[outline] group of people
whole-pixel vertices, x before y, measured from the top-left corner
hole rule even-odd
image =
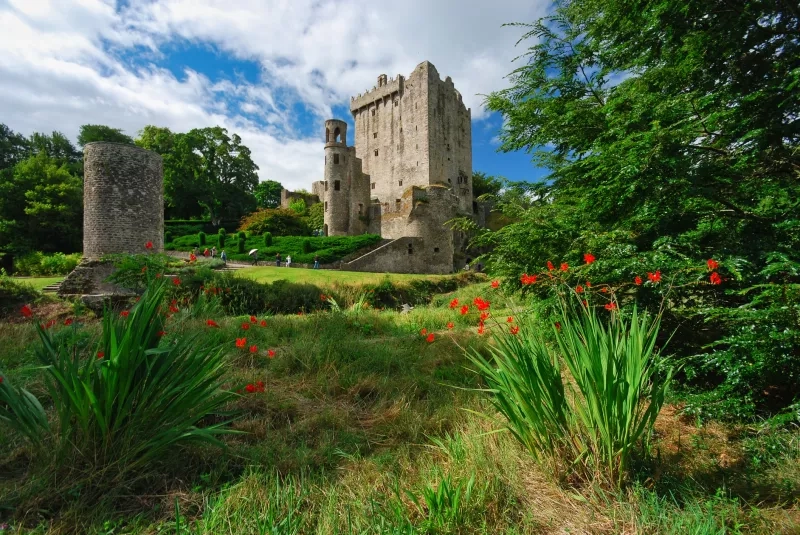
[[[213,245],[211,249],[205,248],[202,254],[204,257],[216,258],[217,249]],[[220,252],[220,258],[226,265],[227,261],[227,255],[224,249]],[[196,258],[199,253],[198,247],[195,247],[193,251],[190,256],[190,258],[192,257]]]
[[[210,250],[207,248],[201,253],[205,257],[216,258],[216,247],[212,246]],[[251,254],[253,258],[253,264],[254,266],[258,265],[258,250],[253,250]],[[282,258],[280,253],[275,254],[276,267],[281,267]],[[220,258],[224,264],[227,264],[227,255],[224,249],[221,251]],[[315,255],[314,260],[313,269],[320,269],[319,257]],[[291,267],[292,263],[292,259],[290,255],[287,255],[285,263],[285,267]],[[195,246],[193,253],[190,254],[190,258],[194,258],[196,261],[196,257],[199,253],[199,249]]]

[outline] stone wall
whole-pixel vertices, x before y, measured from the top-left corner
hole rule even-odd
[[[152,242],[154,252],[163,252],[164,220],[162,157],[157,154],[132,145],[106,142],[93,142],[84,146],[84,232],[83,255],[85,260],[95,260],[108,253],[144,253],[146,242]]]
[[[341,264],[341,269],[351,271],[372,272],[381,273],[446,274],[452,272],[452,257],[447,257],[445,253],[433,255],[428,254],[425,250],[424,239],[415,237],[402,237],[388,243],[350,262]]]
[[[293,192],[282,188],[280,207],[286,209],[290,208],[290,204],[298,200],[302,200],[305,204],[307,208],[314,204],[321,202],[321,198],[313,190],[313,184],[312,187],[312,193],[310,194],[298,192]]]

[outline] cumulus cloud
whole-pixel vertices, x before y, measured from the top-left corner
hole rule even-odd
[[[307,187],[322,173],[321,139],[300,136],[294,111],[298,103],[311,112],[311,121],[320,122],[331,115],[334,106],[347,106],[350,96],[372,88],[379,73],[408,75],[421,60],[430,60],[443,76],[451,76],[476,121],[486,117],[480,95],[505,86],[503,78],[513,67],[511,59],[520,53],[513,45],[522,32],[517,28],[501,28],[502,23],[533,20],[545,13],[548,1],[494,0],[490,9],[479,0],[408,0],[383,4],[359,0],[130,0],[119,5],[113,0],[0,0],[0,120],[19,132],[59,130],[75,139],[80,124],[97,123],[119,127],[132,135],[149,123],[180,131],[218,124],[238,133],[251,149],[262,179],[275,178],[291,188]],[[232,58],[257,62],[262,72],[259,80],[253,84],[231,72],[226,78],[210,80],[209,74],[186,68],[179,73],[157,66],[175,43],[211,46]]]

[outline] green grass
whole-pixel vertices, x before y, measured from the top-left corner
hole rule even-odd
[[[266,326],[241,327],[250,317],[214,317],[221,327],[207,328],[204,316],[179,312],[166,324],[165,346],[176,337],[196,335],[208,345],[227,347],[225,384],[232,389],[263,380],[264,392],[244,393],[228,406],[239,415],[232,427],[247,433],[225,437],[225,451],[201,445],[178,448],[98,502],[86,498],[86,490],[71,484],[74,466],[35,462],[26,443],[0,424],[0,523],[8,521],[17,533],[44,534],[294,534],[440,533],[520,535],[524,533],[792,533],[800,517],[799,431],[795,428],[772,431],[716,424],[699,427],[683,420],[673,406],[658,419],[651,461],[637,464],[639,486],[611,495],[588,488],[561,488],[508,433],[493,432],[503,427],[469,367],[464,348],[484,351],[491,338],[475,333],[479,314],[474,309],[464,316],[448,305],[453,298],[466,305],[479,295],[491,301],[490,332],[507,332],[506,318],[526,315],[525,308],[506,301],[500,292],[483,283],[460,288],[406,314],[371,309],[264,317]],[[37,395],[47,397],[30,351],[36,341],[31,324],[0,323],[0,369]],[[81,329],[89,341],[99,336],[99,322],[87,318]],[[256,354],[234,348],[238,336],[257,347]],[[60,312],[48,308],[49,317],[73,314],[67,306]],[[419,332],[424,328],[436,336],[431,344]]]
[[[286,280],[299,283],[309,283],[325,287],[329,287],[335,284],[357,285],[368,284],[376,284],[386,280],[396,282],[425,279],[432,280],[440,279],[447,276],[402,274],[354,272],[335,270],[312,270],[314,269],[277,267],[273,266],[262,266],[246,268],[236,271],[237,276],[246,277],[261,282],[273,282],[277,280]]]
[[[14,281],[29,286],[38,291],[41,291],[44,287],[61,282],[64,278],[64,276],[53,276],[49,277],[10,277]]]

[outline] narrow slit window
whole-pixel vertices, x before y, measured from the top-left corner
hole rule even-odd
[[[437,247],[434,248],[434,253],[438,253],[439,252],[439,248]]]
[[[372,190],[376,189],[376,183],[371,183],[371,189],[374,189]]]
[[[373,138],[376,139],[377,137],[377,132],[374,132],[373,134]]]
[[[328,204],[327,200],[324,204],[324,211],[327,212],[328,210]]]
[[[334,183],[334,190],[336,191],[340,191],[340,182],[339,180],[335,180]]]
[[[334,154],[334,159],[333,163],[335,164],[339,164],[339,156],[338,154]]]
[[[399,186],[402,186],[403,185],[403,181],[401,179],[399,182]]]
[[[374,151],[374,155],[377,156],[378,156],[378,149],[375,149]]]

